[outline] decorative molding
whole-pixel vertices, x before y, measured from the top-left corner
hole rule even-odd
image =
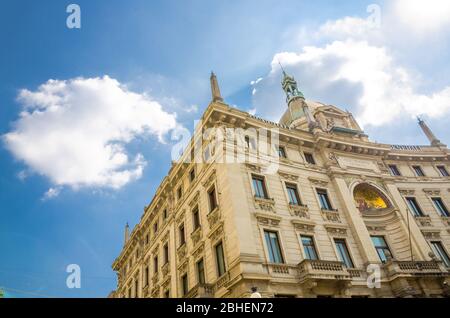
[[[343,226],[329,225],[325,225],[325,227],[328,233],[333,236],[347,236],[347,228]]]
[[[189,205],[192,209],[193,208],[197,205],[200,203],[199,202],[200,192],[197,190],[194,197],[193,198],[189,203]]]
[[[431,218],[428,216],[422,216],[420,217],[414,217],[417,222],[419,226],[426,227],[431,227],[432,225]]]
[[[296,181],[298,181],[299,177],[298,175],[291,174],[287,172],[278,171],[279,176],[287,180],[295,182]]]
[[[218,223],[221,218],[221,213],[219,207],[217,207],[207,215],[207,219],[209,224],[209,227],[212,228]]]
[[[324,187],[328,185],[329,181],[327,180],[321,179],[310,177],[308,177],[308,180],[314,185]]]
[[[200,243],[202,244],[199,244],[197,248],[196,248],[192,254],[194,258],[194,260],[195,260],[199,259],[202,254],[203,254],[204,250],[204,242]]]
[[[213,229],[212,229],[208,235],[209,239],[210,237],[211,242],[214,242],[220,239],[223,235],[223,222],[221,222]]]
[[[195,231],[191,233],[191,237],[193,244],[193,246],[196,246],[200,241],[202,237],[202,228],[200,225]]]
[[[386,231],[386,227],[385,226],[373,225],[366,225],[367,230],[370,232],[381,232]]]
[[[400,188],[398,189],[400,193],[400,194],[405,195],[414,195],[415,193],[415,189]]]
[[[244,165],[250,170],[256,173],[261,173],[262,169],[259,165],[247,163]]]
[[[178,260],[180,261],[186,258],[187,252],[187,248],[186,243],[182,245],[183,246],[178,247],[177,252]]]
[[[440,239],[441,235],[439,230],[423,230],[421,231],[423,235],[426,239]]]
[[[315,223],[311,221],[309,222],[297,220],[292,220],[291,222],[294,226],[295,229],[301,232],[310,233],[314,233],[315,225]]]
[[[178,266],[178,270],[181,275],[184,273],[186,273],[188,269],[188,259],[186,259]]]
[[[185,218],[185,209],[183,209],[181,213],[180,212],[179,216],[176,217],[176,221],[177,225],[182,224],[180,223],[184,222]]]
[[[255,216],[258,222],[259,223],[263,225],[278,226],[281,221],[281,217],[273,215],[274,214],[259,213],[255,213]]]
[[[429,196],[438,195],[440,195],[441,191],[441,189],[433,188],[425,188],[424,187],[423,192]]]
[[[203,183],[203,187],[208,188],[209,188],[211,184],[215,181],[216,177],[216,171],[214,168],[212,171]]]

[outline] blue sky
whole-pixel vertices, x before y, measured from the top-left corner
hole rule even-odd
[[[441,0],[412,0],[407,8],[405,0],[378,3],[381,15],[372,25],[367,7],[375,1],[347,1],[336,6],[334,1],[265,0],[165,1],[36,1],[2,1],[0,16],[0,133],[2,137],[0,145],[0,283],[11,297],[43,296],[74,297],[103,297],[116,287],[111,265],[123,245],[123,229],[126,222],[135,225],[170,165],[171,132],[184,127],[190,129],[210,101],[209,72],[213,69],[217,73],[225,100],[231,105],[275,121],[286,107],[280,86],[280,74],[276,61],[281,61],[287,70],[297,78],[306,97],[352,110],[372,139],[380,142],[404,144],[427,144],[416,124],[415,115],[422,115],[444,143],[450,142],[448,125],[450,108],[449,15],[449,5]],[[66,288],[66,266],[73,263],[80,265],[82,273],[82,289]],[[81,29],[67,29],[66,6],[76,2],[81,8]]]

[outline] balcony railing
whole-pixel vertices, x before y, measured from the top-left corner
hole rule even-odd
[[[303,260],[298,266],[300,281],[309,280],[309,279],[318,280],[322,279],[345,280],[350,280],[351,276],[350,275],[344,266],[342,262],[335,261],[315,260]]]
[[[214,296],[214,285],[208,284],[198,284],[191,289],[186,296],[186,298],[213,298]]]
[[[446,276],[450,274],[443,264],[439,261],[402,261],[390,260],[385,266],[386,271],[389,276],[403,275],[422,276],[420,275]]]
[[[327,221],[335,223],[341,223],[341,220],[340,215],[337,209],[329,210],[325,209],[321,209],[321,212],[323,217],[325,221]]]

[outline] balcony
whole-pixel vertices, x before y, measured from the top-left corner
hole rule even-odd
[[[276,201],[272,198],[265,198],[254,195],[254,199],[256,207],[260,209],[265,211],[274,212],[275,202]]]
[[[303,260],[298,266],[299,277],[301,284],[308,281],[329,280],[338,281],[347,280],[347,281],[351,280],[351,276],[347,270],[344,266],[342,262],[335,261],[315,260]]]
[[[190,290],[186,296],[186,298],[214,298],[214,286],[210,284],[198,284]]]
[[[304,218],[309,219],[309,214],[308,212],[309,210],[307,205],[303,205],[289,204],[289,210],[292,216],[296,216],[300,218]]]
[[[425,276],[450,276],[450,274],[441,261],[402,261],[390,260],[385,266],[385,270],[388,276],[392,278],[399,277]]]
[[[268,263],[264,265],[271,276],[278,277],[289,277],[291,274],[291,268],[295,271],[295,266],[284,264]]]
[[[334,209],[335,210],[321,209],[321,213],[324,220],[329,222],[336,223],[341,223],[340,215],[339,214],[338,210]]]

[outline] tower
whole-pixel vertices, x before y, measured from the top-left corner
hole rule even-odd
[[[126,244],[129,238],[130,233],[129,232],[129,225],[130,224],[126,223],[125,230],[124,240],[124,244]]]
[[[444,146],[444,145],[433,133],[424,120],[419,117],[417,117],[419,125],[429,140],[431,145],[434,146]]]
[[[210,80],[212,97],[212,102],[223,102],[223,98],[222,98],[216,75],[215,76],[214,72],[211,72]]]
[[[305,100],[303,93],[299,90],[296,82],[293,76],[288,75],[282,67],[283,74],[283,78],[281,83],[284,91],[286,95],[286,100],[291,117],[292,122],[302,117],[305,117],[307,121],[309,130],[312,131],[316,128],[319,128],[319,126],[315,119],[312,115],[308,105]]]

